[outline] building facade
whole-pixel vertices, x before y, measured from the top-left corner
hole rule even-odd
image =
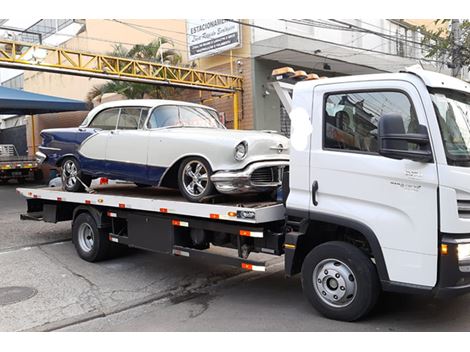
[[[42,43],[88,52],[109,53],[119,44],[129,47],[135,44],[146,44],[157,38],[164,37],[171,40],[173,48],[182,55],[182,65],[191,65],[203,70],[235,74],[243,77],[243,91],[240,95],[239,127],[243,129],[261,129],[276,130],[288,135],[289,120],[278,98],[269,85],[272,68],[287,66],[328,77],[395,71],[418,64],[429,70],[451,73],[443,63],[424,59],[420,34],[414,30],[414,24],[403,20],[270,20],[229,20],[239,26],[240,42],[235,48],[190,60],[187,29],[193,20],[40,20],[18,34],[22,40],[40,40],[31,33],[39,32]],[[88,92],[95,86],[103,84],[107,81],[99,79],[30,71],[14,74],[1,70],[2,84],[34,92],[82,100],[86,100]],[[184,100],[209,105],[223,113],[227,127],[234,127],[233,100],[230,95],[178,88],[170,99]],[[84,113],[37,117],[37,133],[43,128],[76,125],[83,119]],[[119,99],[121,96],[107,96],[106,99]],[[4,21],[0,26],[2,36],[1,27],[10,24]]]

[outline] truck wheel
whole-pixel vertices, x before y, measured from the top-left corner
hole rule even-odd
[[[91,177],[83,174],[80,167],[78,160],[72,157],[67,157],[62,161],[61,168],[61,177],[62,181],[63,189],[70,192],[82,192],[85,188],[82,183],[83,182],[88,188],[91,183]],[[82,181],[80,183],[79,179]]]
[[[81,259],[91,262],[96,262],[107,258],[113,255],[113,243],[109,242],[107,230],[103,229],[99,229],[93,217],[88,213],[81,213],[74,219],[72,226],[72,239],[76,250]]]
[[[304,293],[315,309],[328,318],[345,321],[355,321],[366,315],[376,304],[380,291],[379,281],[376,269],[371,260],[358,248],[346,242],[333,241],[316,246],[306,257],[302,266],[302,285]]]
[[[214,186],[210,179],[212,172],[211,168],[207,161],[199,157],[193,157],[184,159],[179,168],[178,173],[178,186],[181,193],[189,202],[200,202],[206,197],[214,193]]]

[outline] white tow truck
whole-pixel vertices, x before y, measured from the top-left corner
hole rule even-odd
[[[301,273],[303,290],[307,298],[316,309],[329,318],[350,321],[363,317],[373,308],[381,290],[443,296],[470,292],[470,84],[447,76],[420,70],[408,70],[403,72],[322,79],[286,68],[273,73],[278,80],[273,84],[288,112],[292,123],[291,132],[290,169],[284,176],[281,201],[253,198],[224,198],[205,204],[188,203],[170,190],[142,189],[129,185],[95,187],[94,193],[69,193],[56,189],[17,189],[27,199],[28,211],[21,218],[55,222],[72,220],[73,242],[80,257],[89,261],[101,260],[111,255],[117,246],[124,245],[186,257],[203,256],[222,264],[232,264],[248,270],[266,270],[265,263],[248,259],[251,251],[285,257],[285,273],[289,276]],[[235,249],[232,258],[211,253],[210,246],[223,246]]]

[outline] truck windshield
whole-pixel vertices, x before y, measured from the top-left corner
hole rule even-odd
[[[470,166],[470,94],[448,89],[434,89],[430,91],[431,97],[440,128],[442,137],[446,152],[447,160],[450,165],[466,166]]]

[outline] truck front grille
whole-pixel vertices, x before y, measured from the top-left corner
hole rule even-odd
[[[458,210],[458,214],[460,218],[463,218],[470,219],[470,200],[457,200]]]

